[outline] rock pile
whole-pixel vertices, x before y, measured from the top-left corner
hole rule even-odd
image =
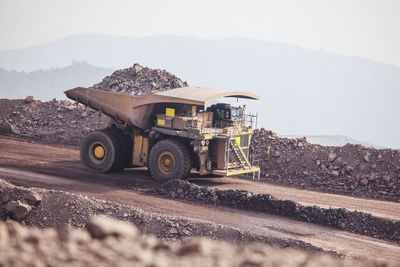
[[[28,228],[16,223],[0,223],[0,250],[2,266],[57,266],[71,265],[76,266],[208,266],[335,266],[393,266],[389,263],[369,262],[355,260],[334,258],[325,254],[308,254],[304,252],[288,249],[279,249],[258,245],[247,246],[202,238],[196,238],[180,242],[165,242],[158,240],[152,236],[145,236],[140,234],[134,225],[102,217],[92,219],[85,230],[70,229],[69,227],[50,228],[43,230],[35,228]]]
[[[142,66],[136,63],[132,67],[116,71],[111,75],[104,78],[100,83],[93,85],[93,88],[108,91],[122,93],[124,94],[137,95],[169,90],[175,88],[188,86],[188,84],[172,74],[164,70],[156,69],[151,69]]]
[[[395,201],[400,201],[400,150],[378,149],[349,144],[342,147],[329,147],[307,143],[306,138],[295,139],[281,138],[271,131],[262,129],[256,131],[251,145],[260,167],[262,178],[269,182],[288,185],[296,187],[333,193]]]

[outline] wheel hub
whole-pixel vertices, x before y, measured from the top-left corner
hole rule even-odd
[[[100,145],[99,145],[95,147],[94,152],[95,157],[100,160],[103,158],[104,158],[105,154],[105,152],[104,148]]]
[[[91,144],[89,150],[89,156],[93,162],[97,162],[98,163],[102,162],[105,158],[106,153],[105,146],[100,142],[95,142]]]
[[[174,171],[176,166],[176,162],[175,158],[172,153],[168,151],[165,151],[161,153],[158,158],[158,165],[161,172],[165,174],[169,174],[173,172]]]

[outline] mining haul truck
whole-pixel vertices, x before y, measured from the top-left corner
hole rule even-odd
[[[252,157],[249,149],[253,130],[252,125],[255,119],[251,116],[244,114],[244,107],[234,107],[228,104],[219,103],[205,106],[218,99],[225,97],[245,98],[259,100],[258,96],[250,93],[218,90],[206,88],[192,87],[184,87],[158,93],[133,96],[93,89],[78,87],[65,92],[67,97],[96,110],[101,114],[109,115],[110,119],[108,127],[88,134],[81,144],[80,153],[81,160],[86,167],[92,170],[106,173],[136,166],[148,167],[154,179],[162,181],[187,178],[193,171],[197,171],[200,175],[225,176],[249,173],[254,177],[260,174],[260,167],[253,166]]]

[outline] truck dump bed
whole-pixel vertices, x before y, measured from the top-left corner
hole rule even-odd
[[[135,96],[126,95],[118,93],[108,92],[91,88],[78,87],[65,92],[68,98],[88,106],[105,114],[118,121],[121,121],[142,129],[148,129],[152,127],[150,119],[155,105],[159,103],[177,103],[203,106],[217,99],[224,97],[232,97],[254,99],[260,99],[255,95],[247,92],[227,91],[214,89],[195,87],[184,87],[158,93]]]

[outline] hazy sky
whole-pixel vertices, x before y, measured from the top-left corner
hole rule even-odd
[[[245,37],[294,44],[313,49],[317,49],[348,55],[355,55],[400,66],[400,0],[335,0],[331,1],[315,0],[298,0],[294,1],[282,0],[273,1],[259,0],[236,1],[232,0],[217,1],[201,0],[197,1],[183,0],[170,1],[164,0],[145,0],[139,1],[129,0],[115,0],[111,1],[101,0],[0,0],[0,51],[34,45],[64,37],[69,35],[91,33],[134,36],[153,35],[176,35],[206,38]]]

